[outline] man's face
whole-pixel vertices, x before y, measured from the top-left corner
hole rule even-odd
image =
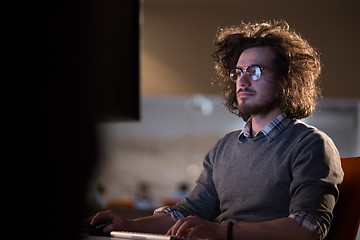
[[[248,115],[265,115],[277,107],[278,103],[275,98],[276,84],[275,80],[273,79],[274,75],[274,70],[270,70],[273,66],[273,62],[275,59],[275,52],[269,47],[253,47],[243,51],[238,60],[236,67],[241,68],[244,70],[251,65],[258,65],[265,68],[262,72],[261,76],[256,80],[251,80],[249,76],[244,72],[237,82],[236,87],[238,106],[239,111]]]

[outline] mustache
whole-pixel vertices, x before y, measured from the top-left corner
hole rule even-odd
[[[256,91],[253,90],[247,87],[243,88],[242,88],[237,91],[237,94],[244,92],[255,94],[256,94]]]

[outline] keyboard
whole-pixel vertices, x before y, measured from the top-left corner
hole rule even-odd
[[[171,236],[159,234],[143,233],[132,232],[120,231],[112,231],[110,234],[111,237],[119,238],[123,239],[140,240],[196,240],[194,239],[193,239],[185,237]]]

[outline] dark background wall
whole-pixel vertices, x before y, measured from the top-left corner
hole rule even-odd
[[[2,154],[2,201],[1,207],[4,223],[8,222],[8,234],[50,239],[76,239],[80,220],[86,216],[84,209],[84,199],[88,179],[97,161],[97,152],[96,124],[104,119],[135,120],[139,118],[138,45],[138,2],[133,0],[123,1],[107,0],[109,1],[52,1],[18,2],[4,5],[2,9],[4,13],[3,44],[4,75],[1,81],[1,97],[0,101]]]

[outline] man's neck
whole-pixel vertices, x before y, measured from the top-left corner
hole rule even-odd
[[[259,114],[253,115],[251,116],[252,126],[252,136],[254,136],[266,126],[271,122],[278,116],[282,113],[282,110],[280,108],[276,108],[265,114]]]

